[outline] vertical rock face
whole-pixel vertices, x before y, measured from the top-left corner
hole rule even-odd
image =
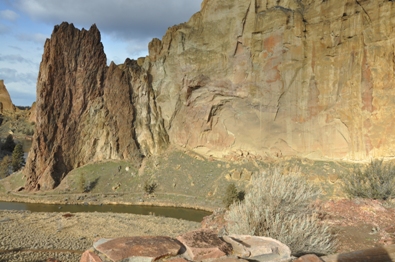
[[[4,83],[4,80],[0,80],[0,113],[3,114],[11,114],[15,113],[15,108],[11,100],[11,98],[8,92]]]
[[[284,0],[276,1],[268,0],[205,0],[199,13],[195,14],[187,23],[171,28],[161,40],[156,39],[151,42],[149,57],[152,63],[153,86],[157,93],[157,103],[161,108],[171,143],[192,149],[202,153],[222,157],[238,150],[259,156],[275,156],[296,155],[305,157],[356,160],[395,155],[395,133],[392,117],[395,107],[395,50],[395,2],[385,0],[344,1]]]
[[[93,25],[89,31],[76,29],[72,24],[63,23],[59,26],[56,26],[50,39],[46,41],[37,84],[36,122],[36,130],[24,173],[27,173],[27,189],[50,189],[56,187],[64,176],[71,170],[89,162],[105,159],[129,159],[133,165],[139,165],[142,156],[158,152],[167,146],[167,135],[163,127],[163,121],[157,111],[150,85],[150,76],[134,62],[127,60],[125,65],[118,67],[114,64],[106,67],[106,57],[103,50],[98,29]]]
[[[395,109],[395,2],[386,0],[330,0],[204,0],[200,11],[187,22],[170,28],[161,40],[155,38],[149,45],[149,56],[136,62],[127,59],[123,65],[112,64],[108,67],[97,27],[80,31],[66,23],[56,27],[51,38],[46,43],[38,81],[37,120],[34,142],[25,171],[28,175],[28,188],[53,188],[72,169],[86,163],[103,159],[129,159],[138,166],[142,156],[158,153],[170,144],[217,157],[228,157],[236,152],[263,157],[299,156],[320,159],[362,160],[395,156],[395,127],[392,123]]]
[[[36,123],[36,102],[33,102],[31,108],[30,107],[29,117],[28,121],[31,123]]]

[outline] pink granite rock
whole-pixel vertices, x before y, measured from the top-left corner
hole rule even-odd
[[[89,250],[86,250],[82,255],[80,261],[81,262],[103,262],[101,258],[93,252]]]
[[[291,258],[291,251],[289,247],[278,241],[274,239],[268,237],[264,237],[244,235],[231,235],[229,236],[223,236],[224,241],[225,241],[231,245],[233,250],[233,255],[242,258],[251,259],[259,261],[280,261]]]
[[[94,243],[94,248],[105,255],[114,262],[129,259],[128,261],[138,260],[139,261],[153,261],[162,257],[169,256],[176,256],[182,247],[182,246],[178,241],[172,238],[164,236],[142,236],[138,237],[123,237],[110,240],[106,239],[102,239]]]
[[[213,230],[207,229],[200,229],[198,230],[192,231],[178,237],[177,238],[186,248],[186,255],[187,259],[194,260],[214,259],[218,258],[223,257],[230,253],[232,249],[229,244],[221,240]]]

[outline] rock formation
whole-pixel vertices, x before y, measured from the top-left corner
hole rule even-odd
[[[33,102],[29,112],[29,116],[28,121],[31,123],[36,123],[36,102]]]
[[[319,159],[363,160],[394,155],[395,130],[391,122],[394,108],[395,60],[394,50],[395,38],[395,2],[385,0],[344,1],[284,0],[277,1],[271,0],[204,0],[200,11],[184,24],[170,28],[162,40],[154,39],[149,46],[149,58],[152,64],[153,86],[158,95],[157,102],[162,111],[171,143],[192,149],[202,153],[221,157],[236,151],[262,156],[280,156],[295,155]]]
[[[165,257],[168,261],[238,261],[243,262],[251,260],[261,262],[267,261],[276,262],[293,260],[291,256],[291,251],[288,246],[274,239],[268,237],[264,237],[241,235],[234,235],[219,237],[217,232],[210,229],[198,229],[179,236],[175,239],[163,236],[144,236],[124,237],[112,239],[99,239],[93,244],[93,248],[85,251],[81,257],[81,262],[92,261],[102,262],[111,261],[155,261]]]
[[[11,98],[5,85],[4,84],[4,80],[0,80],[0,114],[4,114],[7,115],[15,113],[15,107],[12,102],[11,99]]]
[[[68,171],[87,162],[105,159],[129,159],[138,166],[141,156],[158,153],[169,144],[189,149],[208,156],[227,157],[235,153],[263,158],[267,157],[298,156],[319,159],[361,160],[394,156],[395,127],[392,123],[392,113],[395,109],[395,2],[386,0],[334,1],[299,0],[204,0],[200,11],[187,22],[170,28],[161,40],[155,38],[149,45],[149,57],[135,61],[127,59],[123,65],[112,64],[107,68],[99,32],[95,25],[88,31],[80,31],[66,23],[56,27],[50,39],[46,43],[38,81],[37,128],[26,169],[30,188],[53,188]]]
[[[36,130],[26,166],[24,171],[27,175],[27,189],[50,189],[56,187],[64,176],[71,170],[92,161],[107,159],[129,159],[133,165],[139,165],[142,156],[158,152],[167,145],[167,135],[163,127],[162,120],[155,104],[154,94],[151,90],[151,78],[145,70],[139,67],[135,61],[127,60],[124,65],[119,67],[112,63],[108,68],[106,64],[106,57],[104,53],[99,31],[94,24],[89,31],[76,29],[72,24],[63,23],[54,29],[51,38],[46,41],[37,83],[36,124]]]

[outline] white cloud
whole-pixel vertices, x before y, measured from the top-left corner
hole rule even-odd
[[[23,51],[23,49],[18,46],[10,45],[7,46],[18,51]]]
[[[17,63],[15,62],[23,63],[32,64],[34,63],[30,60],[25,58],[20,55],[4,55],[0,54],[0,62]]]
[[[144,39],[132,40],[127,42],[127,51],[129,56],[132,57],[143,57],[147,55],[148,53],[148,43],[153,39],[150,39],[146,38],[148,39]]]
[[[16,21],[19,16],[18,14],[11,10],[1,10],[0,13],[0,18],[3,19],[10,21]]]
[[[95,22],[101,32],[126,40],[132,40],[136,38],[145,38],[162,37],[168,27],[187,21],[192,14],[200,10],[200,6],[201,0],[129,0],[115,0],[111,1],[105,0],[70,0],[66,1],[60,0],[16,0],[17,7],[35,20],[42,21],[54,25],[66,21],[82,27],[88,28]]]
[[[42,45],[44,45],[45,41],[49,36],[48,37],[42,34],[38,33],[30,34],[22,33],[17,35],[16,34],[16,38],[21,41],[29,41]]]
[[[5,34],[9,32],[10,32],[10,27],[0,23],[0,35]]]
[[[10,68],[0,68],[0,79],[3,79],[7,89],[11,97],[13,104],[18,105],[24,105],[22,106],[31,105],[35,101],[36,97],[36,84],[37,74],[29,72],[25,73],[21,73],[17,70]]]
[[[19,83],[21,82],[25,83],[29,85],[35,86],[37,79],[37,75],[34,73],[21,73],[16,70],[17,69],[7,68],[0,68],[0,79],[2,79],[7,83]]]

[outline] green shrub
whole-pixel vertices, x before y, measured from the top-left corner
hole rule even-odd
[[[343,190],[349,197],[354,198],[361,198],[380,199],[385,200],[393,198],[395,195],[395,166],[391,163],[383,163],[383,160],[372,160],[368,166],[362,170],[360,167],[355,167],[353,171],[345,176],[342,177],[343,181]]]
[[[144,189],[147,194],[151,194],[154,193],[158,186],[158,184],[156,182],[152,181],[145,181],[144,188]]]
[[[7,177],[10,173],[10,168],[9,168],[11,164],[11,157],[7,155],[6,154],[0,162],[0,179]]]
[[[226,191],[223,200],[223,202],[227,208],[235,202],[239,202],[243,200],[244,198],[244,191],[238,191],[234,183],[230,183],[226,189]]]
[[[24,153],[22,144],[20,144],[18,143],[15,147],[12,153],[12,161],[11,163],[13,171],[15,172],[22,168],[25,163],[24,162]]]
[[[282,175],[278,169],[273,169],[261,175],[253,177],[251,183],[252,185],[243,202],[236,202],[230,206],[230,210],[226,213],[225,218],[228,223],[228,232],[235,234],[244,234],[270,237],[278,240],[289,246],[294,255],[302,254],[310,252],[324,254],[333,252],[336,246],[336,242],[328,227],[319,220],[317,213],[311,203],[319,196],[320,192],[316,187],[309,185],[305,179],[298,174]]]
[[[6,140],[2,146],[1,145],[1,149],[9,152],[13,152],[14,149],[16,145],[14,141],[13,136],[10,134],[9,134],[6,139]]]

